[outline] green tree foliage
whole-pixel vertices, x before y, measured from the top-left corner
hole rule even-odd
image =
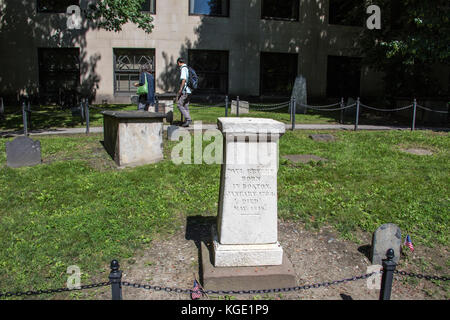
[[[132,22],[147,33],[151,33],[154,27],[152,23],[153,17],[148,12],[142,11],[142,6],[146,0],[101,0],[94,3],[90,4],[87,13],[87,18],[96,22],[98,27],[110,31],[118,32],[122,30],[122,26],[128,22]]]
[[[446,88],[441,88],[432,76],[431,68],[437,64],[449,65],[450,49],[450,28],[449,24],[450,6],[448,0],[374,0],[369,3],[377,5],[381,8],[382,25],[380,30],[371,30],[364,28],[361,35],[360,54],[365,57],[363,62],[376,70],[384,72],[387,92],[393,95],[441,95],[446,93]],[[367,8],[367,2],[362,5]]]

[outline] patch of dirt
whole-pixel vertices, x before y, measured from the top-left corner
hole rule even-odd
[[[279,221],[279,240],[284,250],[294,266],[299,286],[330,281],[340,280],[366,274],[367,267],[371,265],[368,256],[370,250],[371,234],[360,232],[354,235],[361,240],[360,244],[340,239],[331,227],[324,227],[318,230],[306,230],[302,223]],[[200,280],[199,259],[200,241],[210,242],[210,225],[215,222],[215,217],[197,217],[188,217],[185,225],[172,235],[163,237],[153,241],[151,245],[131,259],[120,261],[123,272],[123,281],[167,287],[186,289],[192,288],[194,277]],[[286,293],[275,293],[260,295],[234,295],[238,299],[252,299],[301,300],[305,299],[324,300],[340,300],[344,299],[365,300],[378,300],[380,290],[368,289],[366,280],[358,280],[341,284]],[[448,252],[446,248],[423,248],[416,245],[414,255],[405,254],[401,257],[398,270],[435,275],[448,275]],[[447,299],[445,288],[423,279],[407,278],[395,275],[391,299],[396,300]],[[191,299],[188,294],[123,287],[123,298],[143,300],[180,300]],[[112,299],[109,287],[95,293],[94,299]],[[224,296],[210,295],[207,299],[224,299]]]

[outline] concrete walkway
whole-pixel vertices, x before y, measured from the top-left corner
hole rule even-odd
[[[354,130],[354,125],[332,124],[295,124],[295,130]],[[56,128],[54,129],[28,131],[30,136],[50,135],[69,134],[82,134],[86,133],[86,128]],[[359,125],[357,130],[411,130],[411,128],[406,126],[387,126],[365,125]],[[0,132],[0,137],[13,137],[24,134],[22,130],[20,131],[6,131]],[[442,131],[449,132],[450,128],[416,127],[416,130],[423,130]],[[202,124],[202,130],[217,129],[217,125],[213,124]],[[103,133],[103,127],[90,127],[90,133]],[[292,126],[291,124],[286,124],[286,130],[291,130]],[[195,130],[192,124],[188,129],[189,130]],[[168,125],[164,125],[164,131],[167,130]]]

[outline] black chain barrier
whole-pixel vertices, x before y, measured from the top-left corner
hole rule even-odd
[[[372,276],[378,274],[384,274],[383,270],[379,271],[334,281],[328,281],[300,286],[280,288],[245,290],[202,290],[202,292],[206,294],[229,295],[252,294],[259,294],[274,293],[298,291],[331,286],[370,278]],[[84,285],[78,287],[70,288],[46,289],[34,291],[16,292],[10,292],[0,293],[0,298],[18,296],[16,297],[68,292],[108,286],[113,283],[109,281],[94,284]],[[134,283],[123,281],[119,283],[125,287],[148,290],[159,291],[187,294],[195,292],[193,289],[186,289],[174,287],[168,287],[146,284]],[[393,273],[401,276],[414,277],[419,279],[423,279],[431,281],[449,281],[450,277],[440,276],[435,276],[419,274],[404,271],[394,270]]]
[[[272,293],[287,292],[303,290],[307,290],[313,288],[327,287],[333,285],[365,279],[366,279],[378,273],[376,272],[372,272],[372,273],[345,279],[335,281],[318,283],[314,284],[292,287],[280,288],[266,289],[244,290],[202,290],[203,293],[210,294],[226,295],[235,294],[253,294]],[[122,282],[122,285],[135,288],[140,288],[149,290],[170,292],[190,294],[195,291],[191,289],[185,289],[170,287],[166,287],[146,285],[138,284],[136,283]]]
[[[1,293],[0,291],[0,298],[4,297],[21,296],[27,296],[36,295],[49,294],[65,292],[73,291],[77,291],[94,288],[102,287],[111,285],[111,282],[107,281],[109,282],[104,282],[86,285],[78,286],[80,287],[69,288],[45,289],[35,291],[17,292],[9,292]]]
[[[435,276],[419,274],[414,273],[410,272],[395,270],[394,273],[402,276],[415,277],[419,279],[424,279],[430,281],[436,280],[437,281],[449,281],[450,279],[449,277],[441,276]]]

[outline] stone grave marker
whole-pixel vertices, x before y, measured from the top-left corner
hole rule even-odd
[[[247,101],[241,101],[240,99],[239,104],[239,114],[249,114],[249,102]],[[231,114],[237,114],[237,102],[236,100],[232,100],[231,107]]]
[[[372,264],[377,265],[381,265],[383,259],[386,259],[386,254],[387,250],[393,248],[395,256],[393,262],[398,263],[400,255],[401,241],[401,232],[400,228],[396,224],[390,223],[381,225],[374,233],[372,240],[372,250],[371,252]]]
[[[297,76],[295,80],[293,89],[292,90],[292,97],[295,97],[296,101],[296,113],[304,113],[305,111],[305,107],[304,107],[299,104],[307,105],[307,93],[306,78],[302,76]]]
[[[271,119],[253,118],[220,117],[217,125],[224,137],[224,147],[221,174],[217,226],[212,229],[212,247],[213,265],[207,257],[206,249],[202,249],[202,264],[204,284],[207,288],[236,289],[242,288],[253,289],[295,285],[295,274],[291,263],[285,254],[278,240],[277,225],[277,183],[278,161],[278,141],[285,131],[285,124]]]
[[[32,166],[37,165],[42,163],[41,152],[41,148],[40,141],[35,141],[28,137],[24,136],[20,136],[11,141],[6,143],[7,165],[8,166],[13,168],[17,168],[27,166]]]
[[[312,134],[308,136],[315,141],[326,142],[331,142],[336,140],[336,139],[333,135],[329,134]]]
[[[328,160],[324,158],[319,157],[314,155],[302,154],[296,154],[292,155],[286,155],[282,157],[284,158],[291,161],[295,163],[301,163],[306,164],[310,162],[327,162]]]

